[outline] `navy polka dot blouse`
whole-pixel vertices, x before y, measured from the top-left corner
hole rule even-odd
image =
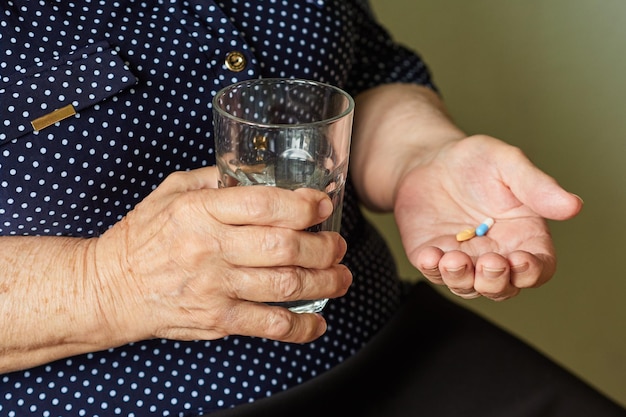
[[[119,220],[172,172],[211,165],[215,163],[212,133],[211,97],[223,86],[245,79],[263,77],[296,77],[318,80],[339,86],[354,95],[372,86],[397,81],[431,85],[428,72],[418,56],[391,41],[387,33],[376,24],[366,0],[218,0],[82,0],[5,0],[0,5],[0,235],[52,235],[96,237]],[[290,344],[250,337],[229,337],[213,341],[180,342],[168,340],[151,340],[65,359],[23,371],[0,375],[0,416],[144,416],[148,415],[181,416],[230,407],[280,392],[319,375],[357,352],[395,312],[405,291],[384,241],[362,216],[350,182],[344,200],[342,232],[350,247],[344,262],[353,272],[354,282],[347,296],[330,301],[323,312],[329,323],[327,334],[310,344]]]

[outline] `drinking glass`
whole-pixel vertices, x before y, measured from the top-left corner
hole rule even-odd
[[[354,106],[353,98],[343,90],[331,85],[310,80],[281,78],[265,78],[238,82],[220,90],[213,99],[214,128],[217,164],[219,172],[219,187],[263,185],[292,189],[304,187],[312,188],[326,192],[330,197],[334,207],[332,215],[325,221],[307,230],[312,232],[323,231],[340,232],[343,196],[348,167]],[[320,312],[329,300],[321,299],[268,304],[284,306],[295,312]]]

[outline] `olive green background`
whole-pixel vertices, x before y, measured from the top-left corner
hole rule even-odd
[[[429,65],[456,122],[470,134],[486,133],[521,147],[535,164],[554,177],[566,188],[580,195],[586,206],[577,218],[563,222],[550,222],[559,260],[558,273],[542,288],[524,291],[515,298],[501,303],[480,299],[460,302],[508,329],[622,404],[626,405],[626,156],[626,0],[371,0],[377,15],[397,40],[420,53]],[[404,256],[392,216],[370,214],[395,250],[404,278],[413,279],[420,276]]]

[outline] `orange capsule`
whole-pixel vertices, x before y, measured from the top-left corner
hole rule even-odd
[[[472,238],[476,235],[476,229],[474,228],[468,228],[456,234],[456,240],[460,242],[468,240]]]

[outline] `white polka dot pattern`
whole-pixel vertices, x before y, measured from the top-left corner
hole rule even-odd
[[[168,173],[214,164],[212,133],[211,98],[222,86],[247,78],[284,76],[314,79],[334,84],[354,94],[380,83],[399,81],[431,85],[427,70],[416,55],[395,44],[373,20],[366,1],[328,0],[211,1],[199,0],[175,1],[92,0],[6,1],[0,4],[0,235],[35,235],[98,236],[142,200]],[[214,341],[184,342],[153,340],[62,360],[23,371],[0,375],[0,416],[96,416],[191,415],[251,401],[293,387],[329,369],[354,354],[395,312],[405,292],[383,238],[363,219],[350,181],[346,189],[342,230],[350,248],[344,262],[353,271],[354,283],[347,296],[329,302],[323,313],[330,324],[326,334],[313,343],[298,345],[244,337],[230,337]],[[35,132],[29,121],[71,103],[78,114]],[[230,52],[239,51],[246,61],[242,72],[231,72],[223,61]]]
[[[6,107],[5,111],[12,116],[4,120],[0,137],[0,141],[15,139],[32,131],[31,121],[54,110],[65,103],[71,104],[76,111],[80,111],[109,97],[136,83],[136,79],[125,65],[110,48],[107,42],[101,42],[70,53],[66,56],[55,57],[49,62],[45,62],[38,66],[25,69],[12,77],[7,77],[7,85],[0,90],[0,95],[9,99],[2,101]]]

